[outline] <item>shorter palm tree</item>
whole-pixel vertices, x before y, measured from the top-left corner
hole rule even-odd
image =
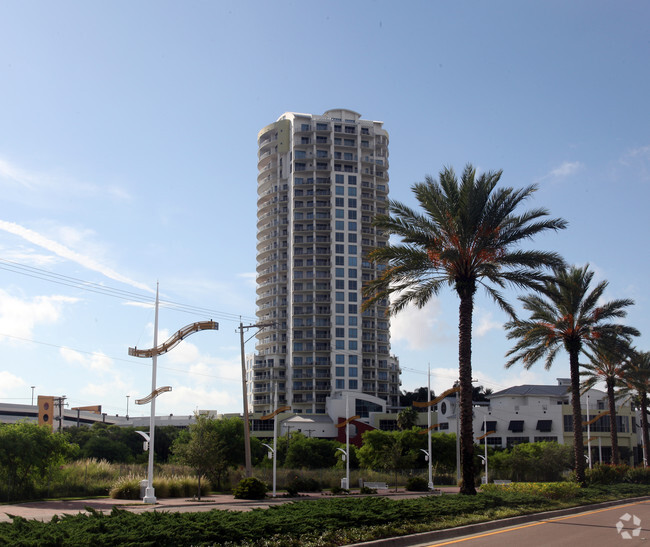
[[[582,383],[583,392],[587,391],[600,382],[604,382],[606,387],[610,424],[610,435],[612,455],[612,463],[616,465],[620,464],[620,458],[618,442],[618,431],[615,389],[621,385],[624,371],[624,365],[631,350],[626,342],[617,338],[606,337],[595,340],[590,349],[584,351],[590,362],[581,365],[584,370],[579,374],[586,379]]]
[[[580,395],[579,358],[585,344],[608,336],[630,341],[632,336],[638,336],[639,332],[634,328],[614,322],[627,314],[625,308],[634,304],[631,299],[618,299],[599,305],[608,283],[603,281],[591,289],[594,273],[585,267],[556,268],[554,279],[545,283],[543,294],[531,294],[520,298],[524,309],[531,313],[528,320],[515,319],[505,324],[508,338],[518,340],[515,346],[506,354],[512,358],[505,364],[507,368],[520,361],[526,369],[545,357],[545,368],[549,369],[560,351],[564,349],[569,357],[573,419],[575,470],[577,481],[585,485],[585,468]]]
[[[650,352],[642,352],[634,351],[626,363],[624,369],[624,380],[625,386],[623,391],[631,395],[640,409],[640,414],[642,434],[643,454],[644,467],[647,467],[650,461],[650,440],[648,430],[648,398],[650,391]]]

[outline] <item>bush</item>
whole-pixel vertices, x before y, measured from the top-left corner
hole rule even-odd
[[[637,484],[650,484],[650,468],[637,467],[639,468],[630,468],[627,472],[625,476],[625,481],[630,483]]]
[[[267,484],[254,477],[250,477],[242,480],[233,491],[235,499],[264,499],[268,490]]]
[[[372,494],[376,494],[377,492],[377,490],[366,486],[362,486],[360,489],[360,494],[367,494],[365,495]]]
[[[591,469],[585,469],[585,476],[588,485],[595,484],[608,485],[625,482],[624,481],[630,469],[628,465],[620,465],[602,464],[598,463]]]
[[[487,484],[481,486],[481,493],[502,495],[507,493],[514,494],[520,494],[532,496],[539,496],[551,500],[565,500],[572,499],[578,496],[581,490],[580,486],[574,482],[558,482],[542,483],[520,482],[515,482],[508,484]]]
[[[335,486],[331,488],[331,493],[334,495],[349,494],[349,490],[341,487],[339,486]]]
[[[428,480],[423,477],[415,476],[417,477],[410,477],[407,481],[406,486],[406,490],[411,491],[416,491],[421,492],[428,491],[429,487],[428,484]]]
[[[320,483],[315,479],[311,477],[306,478],[299,476],[294,476],[289,483],[286,488],[289,493],[294,495],[300,492],[321,492],[322,490]]]

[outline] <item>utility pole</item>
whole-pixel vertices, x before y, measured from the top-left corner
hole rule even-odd
[[[239,330],[240,335],[241,355],[242,383],[243,402],[244,422],[245,452],[245,471],[246,477],[252,477],[252,472],[250,438],[250,431],[249,414],[247,394],[246,365],[245,358],[245,342],[251,339],[254,335],[244,341],[244,331],[253,328],[259,329],[273,325],[273,323],[260,323],[249,325],[244,325],[240,321]]]

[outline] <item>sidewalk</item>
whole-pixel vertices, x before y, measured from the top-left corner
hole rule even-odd
[[[326,493],[306,493],[294,498],[278,497],[274,498],[268,497],[263,500],[245,500],[235,499],[233,495],[214,495],[202,497],[200,502],[192,499],[178,498],[166,498],[158,499],[156,504],[146,504],[136,500],[123,500],[104,498],[95,498],[65,501],[38,501],[7,505],[0,505],[0,522],[12,522],[11,516],[18,516],[28,519],[34,519],[47,521],[56,515],[87,513],[86,508],[90,507],[94,510],[109,513],[115,507],[136,513],[151,511],[197,512],[201,511],[220,510],[249,511],[254,508],[266,508],[278,504],[299,501],[313,500],[333,497]],[[400,489],[396,492],[392,489],[387,490],[379,490],[376,495],[399,499],[419,497],[428,494],[423,492],[410,492]],[[459,488],[453,487],[441,488],[442,493],[458,493]],[[359,493],[352,496],[359,497]]]

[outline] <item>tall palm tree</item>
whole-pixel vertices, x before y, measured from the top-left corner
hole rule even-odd
[[[499,290],[509,285],[521,288],[539,288],[546,279],[544,267],[562,265],[562,260],[556,253],[517,249],[519,244],[546,230],[564,229],[567,223],[561,219],[547,219],[548,211],[539,208],[516,214],[515,210],[535,192],[536,186],[530,186],[517,190],[510,188],[495,189],[502,172],[488,172],[477,177],[475,169],[467,164],[459,182],[452,168],[445,168],[439,175],[439,182],[427,176],[425,182],[414,184],[412,189],[424,213],[419,213],[399,202],[390,201],[388,214],[376,217],[374,226],[402,239],[400,243],[374,249],[369,255],[370,259],[386,266],[383,273],[364,287],[364,309],[379,301],[393,297],[386,312],[393,315],[412,303],[421,308],[445,286],[451,286],[459,296],[459,360],[462,493],[475,495],[473,457],[471,358],[472,324],[474,297],[478,284],[482,286],[500,307],[512,315],[513,311]]]
[[[635,392],[638,405],[640,407],[641,419],[643,454],[644,467],[648,466],[650,462],[650,440],[648,430],[648,396],[650,392],[650,352],[642,352],[634,351],[628,360],[625,366],[624,377],[625,386],[624,391],[628,392]]]
[[[586,264],[583,268],[575,266],[557,268],[553,279],[545,283],[543,294],[531,294],[520,298],[524,309],[531,313],[528,320],[514,319],[506,324],[509,339],[518,339],[517,343],[506,355],[512,358],[506,363],[506,368],[521,360],[525,368],[529,368],[541,358],[545,356],[545,368],[550,368],[560,350],[564,349],[569,354],[573,419],[575,467],[576,477],[580,484],[585,484],[585,470],[580,393],[579,356],[586,344],[605,337],[618,337],[629,342],[631,337],[639,334],[635,328],[612,322],[627,315],[625,308],[634,304],[631,299],[619,299],[598,305],[608,284],[605,280],[590,291],[593,274]]]
[[[612,463],[617,465],[621,462],[619,453],[615,388],[621,384],[626,360],[630,353],[629,344],[617,337],[606,337],[593,340],[590,349],[583,351],[590,361],[581,365],[583,369],[579,374],[585,379],[582,383],[583,392],[589,390],[601,381],[605,382],[608,404],[610,423],[610,433],[612,456]]]

